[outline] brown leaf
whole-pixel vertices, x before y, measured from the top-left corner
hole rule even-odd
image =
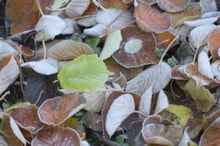
[[[167,48],[170,43],[175,39],[176,35],[169,31],[164,31],[166,32],[158,33],[154,34],[156,35],[157,48],[163,49]],[[178,44],[178,40],[177,40],[169,47],[171,48]]]
[[[47,53],[47,57],[57,59],[55,60],[61,61],[65,61],[72,60],[79,56],[83,54],[87,54],[88,55],[93,53],[93,52],[92,48],[88,45],[84,43],[80,42],[78,42],[71,40],[64,40],[60,42],[59,42],[48,49]]]
[[[99,2],[103,7],[108,8],[113,8],[122,9],[126,9],[128,6],[128,4],[122,2],[122,0],[99,0]]]
[[[140,28],[141,29],[145,31],[152,31],[158,33],[164,32],[164,31],[168,30],[168,29],[170,25],[170,19],[169,15],[160,12],[156,9],[146,4],[141,3],[135,8],[134,15],[136,19],[136,22],[137,24]]]
[[[219,145],[220,141],[220,136],[219,134],[220,130],[219,126],[220,128],[220,118],[217,118],[205,131],[203,134],[199,143],[199,146],[208,146]]]
[[[81,109],[82,109],[86,101],[85,100],[79,93],[75,93],[71,94],[67,94],[60,97],[58,97],[51,99],[46,100],[39,108],[38,113],[39,119],[40,117],[41,122],[45,123],[49,125],[54,125],[54,126],[62,124],[63,122],[71,116],[73,115]]]
[[[137,27],[127,27],[121,30],[122,39],[121,44],[119,50],[114,53],[113,56],[112,56],[115,61],[121,65],[126,68],[132,68],[139,67],[150,64],[154,64],[158,62],[158,59],[155,54],[154,51],[156,47],[154,37],[152,33],[150,32],[146,32],[142,31]]]
[[[55,128],[50,128],[42,130],[38,133],[36,137],[32,140],[31,144],[32,146],[47,145],[47,146],[52,145],[60,145],[58,146],[65,145],[69,145],[69,146],[74,144],[74,146],[80,146],[80,142],[78,134],[74,129],[69,128],[57,127],[53,127]]]
[[[28,131],[32,134],[36,134],[38,131],[42,129],[44,125],[41,123],[37,114],[37,110],[38,110],[37,106],[31,105],[30,106],[15,108],[11,110],[10,115],[12,116],[19,126]],[[27,120],[24,120],[25,119]]]
[[[157,3],[160,8],[168,12],[179,12],[184,10],[188,5],[190,1],[191,0],[177,0],[179,1],[171,0],[157,0]]]
[[[219,58],[218,54],[218,50],[220,47],[220,26],[216,26],[216,27],[210,34],[208,38],[208,45],[210,49],[210,51],[212,55],[212,60],[214,61],[218,59]]]

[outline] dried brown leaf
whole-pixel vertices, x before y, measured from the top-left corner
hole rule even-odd
[[[171,0],[157,0],[157,3],[160,8],[168,12],[179,12],[184,10],[188,5],[190,1],[191,0],[177,0],[179,1]]]

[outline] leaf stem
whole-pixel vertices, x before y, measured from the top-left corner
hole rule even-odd
[[[36,3],[41,15],[44,16],[44,14],[41,7],[39,0],[35,0]]]
[[[42,43],[44,51],[43,59],[45,60],[46,58],[47,53],[46,50],[45,40],[42,40]]]
[[[169,44],[165,50],[161,58],[160,59],[159,64],[162,64],[160,63],[164,60],[163,59],[170,48],[179,37],[177,35]]]
[[[200,48],[197,48],[195,52],[192,64],[194,65],[196,60],[196,58]]]

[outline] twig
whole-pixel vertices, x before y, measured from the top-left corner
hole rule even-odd
[[[41,6],[39,0],[35,0],[35,1],[37,5],[41,15],[44,16],[44,14],[41,8]]]

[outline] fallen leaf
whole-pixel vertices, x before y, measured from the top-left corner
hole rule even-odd
[[[140,111],[146,114],[147,116],[150,115],[151,106],[152,96],[152,87],[151,86],[142,94],[139,107],[139,111]]]
[[[218,19],[218,17],[212,17],[212,18],[198,19],[199,20],[189,21],[185,21],[184,24],[191,27],[196,27],[209,24],[214,24]]]
[[[169,103],[168,98],[162,89],[159,93],[156,105],[154,113],[154,115],[157,115],[158,114],[169,106]]]
[[[105,127],[107,134],[106,138],[110,138],[115,132],[117,129],[121,124],[130,114],[134,112],[135,108],[135,103],[132,95],[130,94],[124,94],[118,97],[118,98],[114,100],[109,109],[107,113],[106,118]]]
[[[209,35],[216,26],[217,25],[211,24],[206,24],[208,25],[199,26],[195,28],[190,32],[189,37],[190,45],[191,43],[192,47],[198,49],[204,45],[207,44],[207,40]]]
[[[100,36],[104,35],[107,31],[106,32],[106,28],[104,24],[98,24],[94,26],[93,27],[84,29],[83,32],[84,33],[87,35],[92,36]]]
[[[43,59],[39,61],[32,61],[24,63],[20,66],[24,67],[28,67],[32,68],[35,72],[46,75],[49,75],[54,74],[58,72],[58,64],[57,60],[56,60],[52,58],[46,58],[48,59]]]
[[[114,53],[112,57],[113,57],[114,60],[122,66],[126,68],[133,68],[140,67],[145,65],[154,64],[158,62],[158,59],[155,54],[154,51],[156,47],[155,41],[154,34],[150,32],[145,32],[141,30],[137,27],[129,26],[131,27],[127,27],[121,30],[122,38],[122,39],[119,50]]]
[[[108,8],[114,8],[121,9],[125,9],[129,6],[128,5],[127,3],[123,3],[122,0],[99,0],[99,2],[103,7]]]
[[[36,134],[39,131],[44,127],[43,123],[41,123],[37,114],[38,107],[33,105],[30,105],[22,107],[12,109],[10,112],[10,116],[15,120],[18,125],[32,134]],[[24,120],[25,119],[27,120]]]
[[[49,58],[53,58],[59,61],[65,61],[72,60],[83,54],[87,54],[88,55],[93,53],[93,51],[91,47],[86,44],[82,42],[78,42],[71,40],[62,40],[62,41],[57,43],[48,49],[47,53],[47,57]]]
[[[55,10],[63,7],[71,1],[69,0],[54,0],[53,4],[51,6],[52,9],[56,9]]]
[[[202,75],[208,78],[213,79],[213,76],[210,63],[208,56],[208,54],[203,51],[199,53],[198,58],[198,72]]]
[[[167,63],[163,62],[159,63],[161,64],[157,64],[150,67],[146,69],[131,80],[127,83],[126,91],[137,93],[137,94],[142,95],[146,89],[152,86],[153,92],[154,93],[156,93],[163,89],[169,82],[171,78],[170,71],[171,73],[171,68]]]
[[[220,81],[220,67],[219,69],[220,65],[220,60],[218,60],[214,61],[211,65],[211,70],[214,77],[217,81]]]
[[[16,55],[17,52],[15,48],[13,47],[7,42],[3,40],[0,40],[0,61],[9,55]]]
[[[101,119],[101,115],[97,114],[98,113],[91,112],[87,111],[89,112],[84,113],[82,118],[83,120],[83,122],[87,128],[88,126],[89,128],[94,130],[97,131],[103,131],[102,121]]]
[[[208,12],[217,11],[217,7],[216,2],[215,0],[201,0],[200,3],[200,4],[202,8],[202,12],[204,13]]]
[[[0,66],[0,94],[1,94],[16,80],[20,72],[19,67],[17,63],[17,58],[11,55],[10,55],[6,57],[1,61]]]
[[[8,146],[8,144],[2,136],[0,134],[0,145],[3,146]]]
[[[159,7],[165,11],[170,12],[179,12],[184,10],[188,5],[190,1],[191,0],[181,0],[177,1],[171,0],[157,0],[157,4]]]
[[[95,55],[82,55],[71,61],[61,68],[61,69],[58,74],[58,80],[59,80],[62,87],[67,90],[71,90],[86,91],[99,88],[99,87],[103,86],[108,76],[112,74],[112,73],[107,70],[105,65],[102,60]]]
[[[216,101],[215,101],[214,97],[209,91],[209,90],[202,86],[198,87],[197,88],[195,80],[192,79],[188,81],[188,82],[183,89],[187,92],[188,92],[192,99],[195,101],[197,109],[203,112],[207,112],[214,106]]]
[[[39,39],[43,39],[41,40],[37,40],[40,41],[44,40],[46,41],[56,38],[54,37],[62,33],[63,30],[66,26],[65,22],[64,21],[64,20],[59,17],[55,15],[42,15],[35,27],[35,30],[38,31],[42,31],[43,33],[43,37]]]
[[[220,47],[220,43],[219,39],[220,33],[220,26],[216,26],[216,27],[210,34],[208,38],[208,45],[210,49],[210,51],[212,55],[212,60],[214,61],[218,59],[219,58],[218,55],[218,50]]]
[[[65,10],[66,15],[71,18],[79,17],[80,16],[86,11],[89,6],[91,2],[90,0],[71,0],[68,4]]]
[[[199,146],[209,146],[218,145],[220,143],[219,134],[218,134],[220,130],[219,126],[220,124],[220,118],[218,118],[206,129],[201,137],[199,144]]]
[[[141,3],[135,8],[134,15],[136,19],[136,22],[140,29],[144,31],[152,31],[158,33],[164,32],[164,31],[168,30],[168,29],[170,25],[170,18],[168,14],[162,13],[156,9],[151,7],[152,6],[142,3]]]
[[[85,99],[78,93],[71,93],[73,94],[68,94],[51,99],[48,99],[42,103],[38,110],[38,114],[40,121],[48,125],[50,125],[57,126],[61,124],[70,117],[82,109],[85,105]]]
[[[120,30],[116,30],[118,31],[115,31],[109,34],[106,39],[104,45],[104,46],[99,57],[100,58],[104,60],[112,56],[113,53],[119,49],[121,41],[122,41],[121,31]]]
[[[31,144],[33,146],[46,145],[50,146],[48,145],[69,145],[80,146],[80,141],[78,133],[73,129],[71,128],[55,127],[53,128],[49,128],[41,130],[35,137],[32,141]]]

